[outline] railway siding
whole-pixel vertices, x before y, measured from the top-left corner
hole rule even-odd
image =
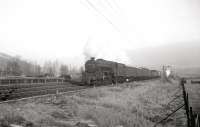
[[[45,95],[51,94],[55,94],[65,92],[79,90],[85,88],[84,86],[79,86],[73,85],[70,83],[49,83],[45,84],[30,84],[22,85],[20,84],[12,86],[5,86],[1,87],[4,88],[0,90],[1,94],[0,93],[1,101],[3,101],[17,99],[25,98],[29,97]],[[11,90],[13,92],[7,92]]]
[[[61,95],[74,95],[72,94],[77,93],[83,91],[87,89],[90,89],[85,87],[80,86],[80,87],[69,88],[65,87],[67,88],[55,89],[50,89],[37,91],[31,92],[30,91],[26,93],[19,93],[21,94],[17,93],[10,96],[13,97],[8,100],[4,101],[0,101],[0,104],[10,103],[14,102],[18,102],[28,100],[34,99],[45,98]],[[57,89],[60,92],[58,93],[57,94]]]

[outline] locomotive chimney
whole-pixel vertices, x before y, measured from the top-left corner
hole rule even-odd
[[[95,60],[95,57],[91,57],[91,60]]]

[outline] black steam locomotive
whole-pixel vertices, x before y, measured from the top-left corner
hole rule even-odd
[[[116,83],[130,82],[132,81],[143,80],[147,79],[158,78],[160,75],[159,71],[155,70],[150,70],[146,68],[139,68],[126,66],[125,64],[109,61],[102,59],[95,59],[93,56],[90,60],[86,61],[85,66],[85,71],[82,78],[84,83],[90,85],[98,85]]]

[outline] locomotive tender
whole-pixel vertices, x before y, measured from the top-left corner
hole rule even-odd
[[[116,82],[122,83],[128,81],[132,81],[143,80],[148,79],[157,78],[160,76],[159,71],[155,70],[150,70],[146,68],[139,68],[127,66],[124,64],[111,61],[109,61],[102,59],[95,59],[93,56],[90,60],[86,61],[85,66],[85,71],[83,74],[83,82],[90,85],[100,85],[105,84],[118,83]]]

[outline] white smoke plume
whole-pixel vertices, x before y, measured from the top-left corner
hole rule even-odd
[[[108,38],[102,38],[97,36],[94,38],[90,38],[88,39],[86,44],[85,44],[83,53],[85,58],[85,61],[91,58],[91,57],[100,58],[108,60],[110,60],[123,63],[125,64],[129,64],[130,62],[128,61],[130,61],[126,54],[126,49],[123,43],[113,43],[117,41],[115,41]]]

